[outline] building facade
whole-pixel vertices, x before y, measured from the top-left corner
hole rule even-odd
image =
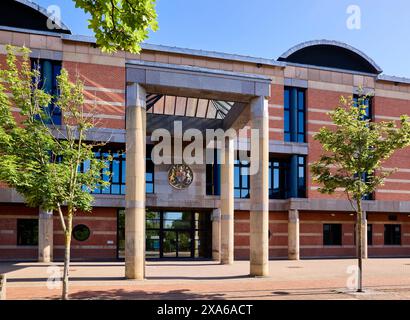
[[[73,35],[63,24],[56,29],[48,30],[44,10],[26,0],[9,1],[11,11],[0,13],[0,64],[5,65],[6,44],[30,47],[32,60],[39,64],[46,84],[63,66],[72,76],[79,74],[84,83],[86,108],[97,110],[98,127],[90,133],[89,140],[108,140],[109,144],[95,152],[101,159],[112,153],[114,160],[107,163],[113,174],[109,188],[94,190],[95,201],[92,213],[81,213],[74,218],[72,259],[125,259],[127,275],[132,278],[143,277],[144,252],[147,258],[215,259],[229,264],[235,259],[250,259],[252,274],[264,275],[268,259],[290,259],[332,257],[352,257],[356,255],[356,218],[344,194],[322,195],[312,180],[308,165],[319,158],[321,147],[312,137],[322,126],[332,126],[327,113],[337,106],[341,96],[356,96],[360,88],[374,94],[369,103],[368,115],[373,121],[396,120],[410,111],[410,79],[384,75],[378,65],[364,53],[344,43],[324,40],[306,42],[292,48],[277,59],[265,59],[230,54],[146,44],[139,56],[124,51],[110,55],[100,52],[92,38]],[[248,176],[249,162],[237,160],[221,164],[191,164],[181,168],[193,176],[189,186],[181,189],[172,185],[172,164],[155,165],[150,157],[153,144],[152,134],[155,129],[175,130],[175,123],[181,124],[183,130],[194,128],[203,133],[208,129],[259,129],[259,170],[257,174]],[[366,241],[365,254],[371,257],[410,257],[410,155],[406,149],[397,152],[384,166],[398,169],[382,187],[364,201]],[[36,208],[28,208],[17,192],[2,185],[0,191],[0,260],[57,260],[63,257],[63,234],[57,217]],[[233,159],[237,150],[229,140],[220,152],[225,159]],[[55,124],[61,123],[61,114],[53,108],[52,115]],[[174,148],[188,142],[173,140]]]

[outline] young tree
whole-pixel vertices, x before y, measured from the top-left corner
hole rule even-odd
[[[105,167],[105,163],[94,157],[93,149],[94,145],[86,142],[86,134],[93,126],[93,121],[84,111],[83,84],[78,80],[74,83],[70,83],[67,71],[63,68],[57,79],[59,95],[54,98],[40,87],[40,74],[38,69],[32,70],[29,55],[29,50],[25,48],[14,48],[8,45],[7,65],[0,71],[0,75],[6,86],[0,85],[0,180],[21,194],[29,207],[38,207],[58,213],[65,238],[64,272],[62,298],[68,299],[70,252],[73,218],[77,211],[89,212],[92,208],[93,197],[89,192],[100,186],[104,187],[108,184],[101,179],[101,172]],[[53,102],[63,113],[63,125],[58,127],[51,124],[47,106]],[[11,107],[17,108],[21,122],[17,122],[13,116]],[[22,55],[17,60],[15,53]],[[87,170],[80,170],[85,166]],[[6,90],[10,93],[8,97]]]
[[[335,127],[323,127],[313,138],[320,142],[324,151],[318,160],[311,165],[312,178],[322,186],[318,189],[321,193],[332,194],[338,189],[342,189],[346,194],[357,216],[358,237],[357,241],[358,251],[358,292],[362,292],[362,243],[363,239],[362,228],[363,209],[362,200],[366,195],[372,193],[383,184],[386,177],[392,174],[394,170],[388,171],[382,167],[383,162],[390,158],[395,151],[410,145],[410,124],[406,115],[401,116],[398,126],[395,121],[383,122],[373,122],[366,118],[367,101],[370,96],[361,94],[358,100],[354,101],[352,97],[348,98],[341,97],[339,106],[329,114]]]
[[[114,52],[118,50],[123,50],[138,53],[140,50],[140,43],[148,38],[149,30],[156,31],[158,27],[156,19],[157,15],[155,9],[155,0],[73,0],[77,7],[81,8],[92,16],[89,22],[89,28],[95,32],[96,42],[105,52]]]

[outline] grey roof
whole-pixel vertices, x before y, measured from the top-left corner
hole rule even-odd
[[[379,80],[393,82],[408,84],[410,84],[410,78],[402,77],[393,76],[382,74],[380,74],[377,79]]]
[[[44,15],[44,16],[49,17],[49,15],[46,9],[36,3],[33,2],[28,0],[15,0],[15,1],[27,6],[39,12]],[[58,21],[54,21],[60,28],[60,29],[71,32],[69,28],[60,20],[58,24]]]
[[[155,62],[140,60],[127,60],[126,63],[128,65],[141,66],[155,68],[161,68],[177,70],[188,72],[195,72],[206,73],[216,75],[229,76],[231,77],[252,79],[253,81],[264,82],[271,82],[271,78],[268,76],[256,74],[245,73],[239,72],[235,72],[223,70],[206,68],[202,67],[182,65],[178,65],[159,62]]]
[[[281,55],[279,58],[284,59],[286,59],[292,54],[299,50],[303,49],[307,47],[319,45],[327,45],[340,47],[348,50],[353,52],[357,54],[367,61],[369,63],[376,69],[378,73],[382,73],[382,70],[371,58],[361,51],[345,43],[333,40],[327,40],[324,39],[320,40],[316,40],[304,42],[297,45],[293,47]]]
[[[225,53],[219,52],[202,50],[183,48],[152,44],[146,43],[142,43],[141,48],[145,50],[158,51],[172,53],[189,55],[210,58],[221,59],[244,62],[281,67],[285,67],[287,65],[285,63],[271,59],[261,58],[242,55]],[[65,40],[77,41],[80,42],[95,43],[96,41],[95,37],[76,35],[62,34],[61,38]]]

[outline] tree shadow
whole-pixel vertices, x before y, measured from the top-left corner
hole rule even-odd
[[[200,294],[195,293],[187,289],[172,290],[163,292],[155,291],[148,291],[136,290],[130,291],[122,289],[112,289],[110,290],[88,290],[80,291],[70,294],[70,299],[77,300],[147,300],[201,300],[205,299],[214,300],[223,300],[225,295],[226,294],[212,294],[208,293]]]

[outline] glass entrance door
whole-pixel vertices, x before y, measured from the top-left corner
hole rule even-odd
[[[181,211],[159,211],[147,210],[146,217],[146,258],[162,258],[166,259],[179,258],[210,258],[212,253],[211,243],[212,239],[212,232],[209,212]],[[124,210],[119,210],[118,217],[118,227],[117,231],[118,239],[118,258],[124,258],[125,232],[125,214]]]

